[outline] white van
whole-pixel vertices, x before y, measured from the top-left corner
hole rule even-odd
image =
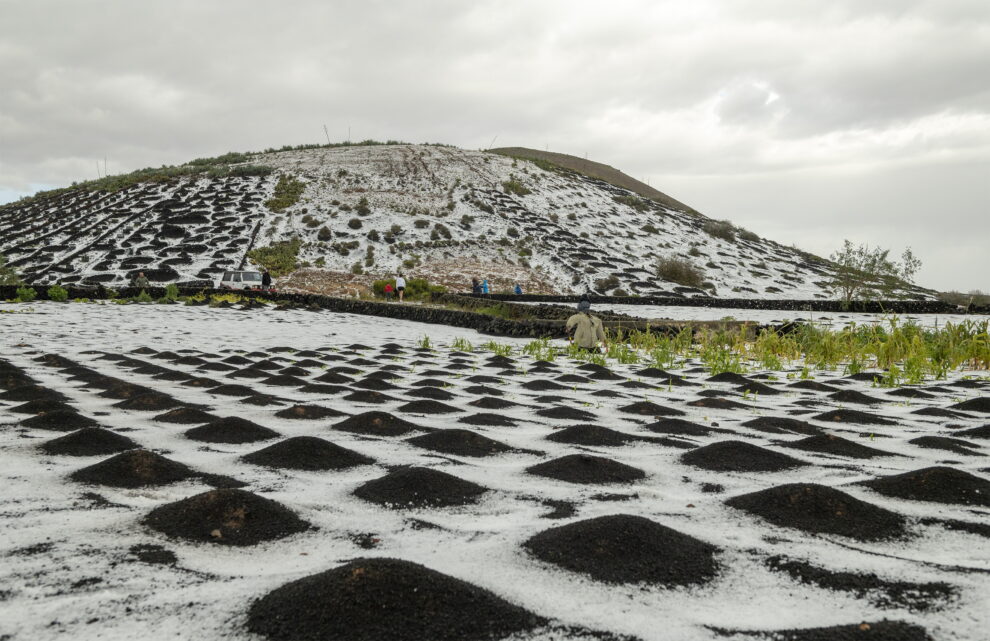
[[[255,271],[225,271],[220,279],[216,284],[216,289],[233,289],[237,290],[258,289],[262,288],[262,273]]]

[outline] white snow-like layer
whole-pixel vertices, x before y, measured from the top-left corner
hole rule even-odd
[[[273,417],[279,407],[259,407],[123,370],[91,350],[125,353],[139,347],[166,350],[190,349],[225,357],[225,350],[261,350],[284,345],[301,349],[342,349],[356,341],[373,347],[393,341],[412,349],[424,334],[438,347],[434,365],[419,365],[395,383],[405,388],[427,369],[445,366],[450,342],[463,337],[477,346],[489,339],[472,331],[394,320],[330,313],[220,310],[203,307],[39,303],[24,313],[0,314],[0,351],[42,383],[69,396],[80,412],[162,454],[201,471],[229,475],[248,483],[247,489],[284,504],[321,529],[247,548],[194,544],[165,537],[139,524],[152,508],[210,489],[199,481],[135,490],[83,486],[65,479],[69,473],[107,457],[50,457],[37,451],[38,444],[62,434],[14,426],[24,416],[0,411],[0,635],[12,639],[254,638],[243,627],[251,601],[285,583],[365,555],[408,559],[486,588],[537,613],[569,624],[633,635],[645,640],[716,638],[706,626],[757,630],[799,628],[891,619],[921,624],[937,639],[972,640],[985,635],[990,595],[990,547],[982,537],[914,523],[906,539],[866,543],[777,527],[723,505],[726,497],[792,482],[820,482],[910,517],[934,517],[990,524],[987,509],[894,499],[847,483],[925,467],[950,459],[952,466],[985,477],[987,447],[981,443],[969,457],[918,447],[907,442],[918,435],[951,433],[944,420],[910,414],[924,403],[897,399],[867,410],[898,420],[896,427],[820,424],[830,432],[900,456],[860,461],[782,449],[773,443],[802,437],[764,434],[739,425],[756,416],[783,416],[796,400],[825,397],[792,392],[745,401],[748,409],[728,411],[685,406],[702,389],[732,389],[733,385],[708,383],[704,388],[627,389],[606,381],[548,393],[567,398],[562,404],[590,411],[602,426],[648,436],[639,426],[646,418],[617,413],[615,408],[642,399],[685,410],[689,420],[733,430],[738,438],[815,464],[795,471],[757,474],[711,472],[680,463],[681,450],[641,443],[619,447],[581,447],[544,440],[556,428],[576,423],[535,417],[535,395],[518,385],[541,375],[504,377],[505,397],[529,406],[499,411],[522,422],[516,428],[474,427],[457,423],[457,416],[409,416],[395,410],[404,400],[373,406],[203,372],[217,380],[260,386],[266,393],[355,413],[382,409],[429,427],[464,427],[515,447],[545,454],[510,454],[480,459],[437,454],[408,445],[402,438],[378,439],[328,429],[336,420],[290,421]],[[689,589],[605,585],[533,560],[519,546],[531,535],[569,522],[617,512],[641,515],[722,548],[720,576],[710,584]],[[205,447],[182,436],[187,426],[156,423],[149,412],[124,411],[33,358],[55,352],[102,372],[155,388],[186,402],[207,404],[217,416],[242,416],[290,436],[315,435],[375,458],[378,464],[327,473],[268,470],[237,459],[272,442]],[[888,580],[945,581],[959,589],[959,598],[929,613],[879,607],[850,595],[805,585],[767,569],[761,559],[778,553],[836,571],[873,572]],[[492,489],[477,506],[430,510],[388,511],[351,496],[355,487],[402,463],[441,469]],[[647,478],[628,486],[583,486],[527,475],[525,466],[583,450],[645,470]],[[135,544],[160,544],[178,554],[175,568],[136,563],[127,550]],[[545,520],[547,498],[576,502],[579,514],[566,520]],[[927,404],[941,407],[988,392],[959,388]],[[464,407],[466,383],[451,372],[453,406]],[[373,550],[360,549],[350,536],[370,532],[382,541]],[[606,491],[636,496],[614,503],[589,498]],[[625,393],[625,398],[607,399],[587,395],[605,387]],[[83,493],[96,491],[114,505],[97,508]],[[609,365],[635,381],[641,365]],[[134,355],[151,363],[190,372],[195,368]],[[413,529],[411,517],[435,523],[444,529]],[[987,422],[975,417],[947,421],[971,428]],[[703,482],[724,485],[722,495],[701,492]],[[576,363],[558,359],[561,373],[574,373]],[[715,436],[687,439],[703,445],[728,438]],[[424,357],[409,351],[396,365]],[[496,342],[519,346],[525,341],[496,338]],[[0,305],[4,311],[25,310],[27,306]],[[461,374],[497,372],[480,367]],[[523,367],[532,359],[513,353]],[[845,387],[877,393],[860,384]]]

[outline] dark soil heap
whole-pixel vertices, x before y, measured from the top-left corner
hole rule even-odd
[[[140,446],[129,438],[101,428],[85,428],[70,434],[50,440],[38,447],[46,453],[51,455],[90,456],[111,454],[137,448]]]
[[[681,462],[705,469],[716,471],[756,472],[765,471],[779,471],[807,465],[808,464],[786,455],[756,446],[746,442],[734,440],[728,440],[714,443],[693,450],[682,455]]]
[[[440,471],[419,467],[400,467],[377,479],[368,482],[355,489],[354,494],[360,498],[392,509],[454,506],[475,503],[480,495],[488,490],[484,487]]]
[[[859,500],[836,489],[816,484],[788,484],[730,498],[725,503],[730,506],[757,515],[778,526],[790,527],[817,534],[835,534],[863,541],[885,539],[903,534],[905,521],[903,517],[895,513]]]
[[[965,430],[955,433],[959,436],[964,436],[968,438],[990,439],[990,424]]]
[[[478,413],[459,418],[457,422],[471,425],[486,426],[511,427],[518,425],[516,421],[503,415],[491,413]]]
[[[541,379],[536,379],[522,383],[521,387],[527,390],[534,391],[570,390],[570,386],[562,385],[552,381]]]
[[[276,641],[484,641],[500,639],[546,625],[545,620],[479,587],[407,561],[385,558],[356,560],[339,567],[283,585],[252,604],[248,614],[248,630]]]
[[[879,404],[884,401],[878,398],[872,397],[854,390],[841,390],[828,395],[828,398],[840,403],[853,403],[871,405]]]
[[[675,409],[666,407],[647,401],[640,401],[618,408],[618,412],[647,416],[658,417],[683,416],[685,412]]]
[[[796,441],[780,444],[784,447],[792,448],[804,451],[835,455],[860,459],[867,459],[884,456],[893,456],[894,454],[866,446],[834,435],[821,434]]]
[[[30,428],[54,431],[71,431],[97,425],[95,420],[79,414],[73,410],[57,410],[43,413],[21,421],[20,425]]]
[[[795,419],[783,417],[772,417],[768,416],[754,419],[742,423],[742,426],[751,428],[766,433],[792,433],[810,435],[812,436],[822,434],[821,429],[806,422]]]
[[[629,515],[610,515],[577,522],[544,531],[532,537],[523,544],[528,551],[541,560],[575,572],[586,574],[597,580],[612,583],[628,583],[643,582],[665,585],[689,585],[707,582],[715,576],[717,567],[714,556],[718,549],[714,546],[642,517]]]
[[[250,396],[258,394],[258,390],[252,387],[236,384],[224,384],[213,388],[208,391],[208,394],[241,397]]]
[[[956,589],[946,582],[920,583],[885,580],[872,573],[835,572],[803,562],[779,556],[767,558],[766,563],[773,570],[785,572],[798,581],[819,586],[826,589],[850,592],[861,598],[866,598],[879,607],[903,607],[913,610],[920,611],[941,607],[957,593]]]
[[[526,472],[536,475],[574,483],[588,484],[629,483],[643,478],[647,475],[642,470],[605,458],[582,454],[575,454],[562,457],[526,468]]]
[[[689,436],[706,436],[717,430],[694,423],[686,420],[674,418],[669,418],[643,426],[643,428],[656,433]]]
[[[398,410],[409,413],[424,414],[434,414],[464,412],[464,410],[438,401],[430,400],[418,400],[409,402],[399,407]]]
[[[275,416],[279,418],[292,419],[316,420],[331,417],[337,417],[346,416],[347,414],[333,409],[317,405],[308,405],[300,404],[276,412]]]
[[[420,388],[416,388],[405,393],[406,396],[417,398],[422,398],[440,401],[448,401],[456,398],[456,395],[445,390],[433,387],[424,387]]]
[[[268,467],[316,471],[342,469],[375,463],[374,459],[322,439],[315,437],[301,436],[288,439],[241,457],[246,462]]]
[[[218,443],[247,443],[277,438],[280,433],[239,417],[225,417],[185,432],[185,436],[193,440]]]
[[[562,406],[555,407],[538,410],[536,414],[542,417],[561,420],[567,420],[590,421],[597,417],[593,414],[583,410]]]
[[[802,380],[788,385],[789,388],[807,390],[821,392],[832,392],[839,391],[839,388],[815,381],[809,380]]]
[[[825,627],[759,632],[741,632],[733,630],[717,630],[724,635],[746,634],[762,639],[779,641],[933,641],[923,627],[899,621],[882,620],[877,622],[863,622]]]
[[[596,425],[583,424],[569,427],[558,431],[546,437],[546,439],[555,442],[576,444],[590,446],[622,446],[629,442],[637,440],[634,436]]]
[[[77,411],[72,406],[60,401],[48,399],[42,399],[38,400],[30,401],[17,406],[6,408],[6,411],[23,414],[38,414],[56,411],[67,411],[72,412]]]
[[[984,413],[990,413],[990,397],[978,397],[952,405],[951,408],[959,410]]]
[[[721,383],[729,383],[737,385],[744,385],[752,383],[751,380],[739,374],[730,372],[724,372],[710,377],[706,379],[708,382]]]
[[[819,421],[873,425],[896,425],[895,421],[890,420],[877,415],[855,410],[843,409],[836,409],[819,414],[811,417]]]
[[[734,409],[743,409],[751,407],[751,406],[725,398],[715,397],[704,397],[687,403],[688,406],[715,409],[731,410]]]
[[[309,529],[309,524],[297,517],[294,513],[278,503],[246,491],[235,489],[216,489],[156,508],[143,520],[144,524],[171,537],[197,541],[239,546],[251,545],[264,541],[277,539]]]
[[[467,403],[469,405],[481,409],[497,410],[520,405],[519,403],[489,396],[486,396]]]
[[[461,456],[482,457],[500,454],[513,450],[510,446],[468,430],[460,429],[444,429],[408,439],[407,442],[425,449]]]
[[[332,426],[333,429],[368,435],[381,436],[398,436],[413,431],[431,431],[431,430],[404,420],[386,412],[374,411],[356,415],[346,419]]]
[[[139,487],[164,485],[200,476],[186,465],[170,460],[147,450],[139,449],[127,451],[93,465],[78,470],[70,475],[71,479],[78,482],[116,487],[135,488]]]
[[[218,420],[218,417],[202,410],[197,408],[187,407],[180,407],[161,414],[154,417],[154,420],[163,422],[179,424],[200,424],[207,423]]]
[[[936,466],[859,483],[885,495],[912,500],[990,507],[990,482],[967,472],[948,467]]]
[[[928,449],[939,449],[966,456],[980,455],[977,450],[978,446],[965,440],[947,437],[933,436],[925,436],[912,439],[907,442]]]
[[[0,394],[0,399],[11,401],[24,402],[38,400],[46,400],[64,402],[67,400],[63,394],[37,384],[26,384],[15,387]]]
[[[151,392],[126,399],[114,404],[114,407],[131,410],[144,411],[159,411],[171,409],[181,405],[179,401],[166,394],[155,392]]]

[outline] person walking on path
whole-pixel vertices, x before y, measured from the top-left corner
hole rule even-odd
[[[399,272],[395,280],[396,288],[397,293],[398,291],[399,302],[402,303],[404,296],[404,292],[406,288],[406,281],[401,272]]]
[[[133,283],[134,287],[146,288],[150,287],[150,282],[143,272],[139,272]]]
[[[481,294],[482,292],[480,281],[476,278],[472,278],[472,294]]]
[[[394,289],[391,283],[386,283],[384,287],[384,295],[387,302],[391,302],[393,297],[393,293]]]
[[[489,285],[488,278],[485,278],[482,283],[481,288],[482,286],[482,294],[487,295],[489,294]]]
[[[515,295],[522,295],[523,291],[519,283],[515,283],[514,291]]]
[[[606,339],[601,319],[590,314],[591,302],[586,296],[582,296],[577,307],[578,312],[567,319],[565,326],[565,330],[568,334],[572,343],[583,350],[597,350],[600,343],[604,348]]]
[[[262,279],[261,283],[262,289],[267,290],[271,289],[272,283],[272,278],[270,274],[266,269],[262,273]]]

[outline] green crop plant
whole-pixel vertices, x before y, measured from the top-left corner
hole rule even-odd
[[[424,336],[420,338],[417,344],[420,349],[432,349],[432,344],[430,339],[428,335],[424,335]]]
[[[25,286],[21,286],[16,289],[16,302],[31,302],[36,298],[37,294],[36,290],[33,288]]]
[[[474,350],[473,346],[470,341],[462,337],[459,337],[453,341],[451,345],[451,348],[456,351],[473,352]]]
[[[64,288],[56,284],[47,289],[46,293],[49,300],[57,302],[65,302],[68,298],[68,291]]]
[[[491,340],[481,345],[481,348],[488,351],[491,351],[494,355],[507,357],[511,356],[513,349],[512,345],[508,344],[501,344]]]

